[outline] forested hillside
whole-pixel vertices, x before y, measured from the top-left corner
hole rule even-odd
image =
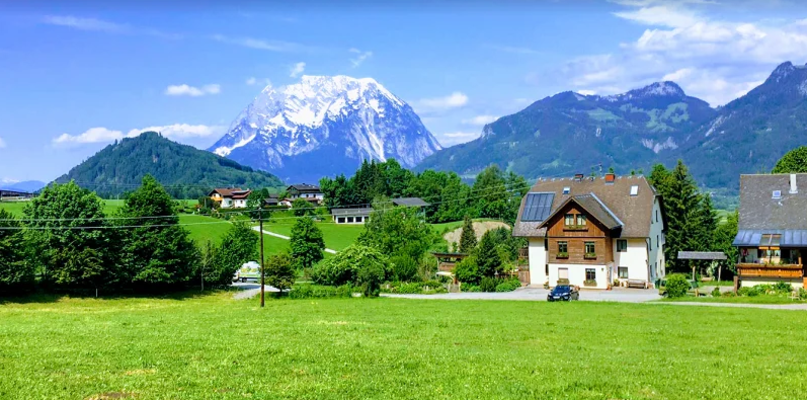
[[[213,187],[227,187],[232,186],[252,189],[283,186],[282,182],[274,175],[243,166],[233,161],[193,147],[172,142],[155,132],[146,132],[134,138],[127,138],[108,146],[55,181],[62,183],[74,180],[81,186],[94,191],[102,197],[114,197],[133,190],[138,187],[144,176],[151,175],[159,181],[174,198],[194,198],[204,195]]]

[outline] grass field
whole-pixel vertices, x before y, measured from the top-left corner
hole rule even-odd
[[[185,227],[190,233],[190,237],[202,248],[208,240],[217,245],[231,225],[228,221],[205,216],[191,215],[180,215],[180,224],[186,225]],[[289,249],[289,241],[267,235],[264,235],[264,250],[265,256],[280,253]]]
[[[13,214],[17,216],[22,216],[23,212],[23,208],[27,202],[0,202],[0,209],[5,209]],[[123,206],[124,200],[114,200],[102,200],[104,203],[104,213],[108,216],[110,216]],[[190,205],[197,205],[197,200],[180,200]]]
[[[804,304],[804,301],[796,299],[792,299],[787,295],[760,295],[758,296],[726,297],[714,297],[710,296],[694,297],[687,297],[672,299],[662,299],[661,302],[692,302],[715,303],[753,304]]]
[[[792,311],[575,302],[570,303],[380,299],[268,301],[265,309],[257,308],[257,300],[233,301],[228,292],[198,297],[152,299],[146,298],[111,300],[41,298],[34,301],[0,303],[0,398],[5,399],[289,399],[554,399],[760,399],[797,398],[807,391],[807,365],[797,356],[807,351],[807,313]]]
[[[326,247],[337,251],[342,250],[352,244],[364,230],[364,226],[360,224],[353,225],[345,224],[340,225],[330,222],[321,222],[316,224],[323,233],[323,235]],[[286,236],[290,236],[294,222],[293,218],[274,222],[264,223],[264,230]]]

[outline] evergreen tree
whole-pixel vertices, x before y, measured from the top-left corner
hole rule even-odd
[[[477,240],[476,235],[471,218],[466,215],[464,221],[462,228],[459,247],[459,252],[469,254],[477,247]]]
[[[220,244],[214,251],[214,262],[213,268],[206,269],[206,281],[212,284],[225,285],[229,283],[237,270],[241,268],[243,264],[257,260],[259,256],[258,249],[260,239],[257,232],[251,229],[250,225],[246,222],[242,221],[235,221],[223,238]]]
[[[153,177],[146,175],[142,181],[142,185],[128,196],[120,212],[121,217],[130,218],[121,224],[137,225],[137,228],[126,228],[124,241],[124,261],[135,285],[151,289],[182,285],[191,280],[196,273],[200,262],[199,253],[186,230],[178,225],[179,220],[171,197]]]
[[[726,221],[718,225],[715,231],[713,247],[713,251],[721,251],[727,256],[727,260],[720,262],[721,266],[725,268],[723,272],[731,272],[732,274],[736,272],[736,264],[738,261],[738,249],[732,244],[738,232],[738,213],[736,210],[727,216]],[[723,273],[722,280],[731,276]]]
[[[31,263],[26,260],[25,253],[24,233],[20,229],[23,225],[15,219],[13,215],[4,209],[0,209],[0,245],[0,297],[4,294],[20,293],[28,290],[33,287],[35,276],[35,272]]]
[[[476,259],[480,276],[485,277],[494,277],[498,271],[499,272],[502,265],[502,262],[492,231],[488,231],[483,235],[475,253]]]
[[[310,218],[300,218],[295,223],[291,230],[290,241],[291,254],[294,266],[299,269],[311,268],[324,257],[323,252],[325,245],[322,232]]]
[[[686,262],[678,260],[677,256],[678,252],[690,250],[687,246],[692,243],[687,239],[692,235],[697,235],[700,230],[697,225],[697,217],[701,208],[700,199],[695,182],[689,174],[686,167],[680,159],[676,166],[666,179],[662,177],[660,190],[664,198],[667,219],[666,223],[667,229],[665,251],[665,257],[667,261],[668,270],[675,272],[689,272],[689,267]]]

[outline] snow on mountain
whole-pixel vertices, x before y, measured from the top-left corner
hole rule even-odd
[[[331,176],[341,173],[352,174],[364,159],[385,160],[394,158],[404,167],[412,167],[442,147],[424,126],[411,107],[372,78],[357,79],[345,76],[303,76],[299,83],[277,88],[267,86],[235,120],[225,136],[209,149],[215,153],[252,167],[270,171],[289,182],[315,181],[324,176]]]
[[[676,83],[669,81],[663,82],[655,82],[643,88],[632,90],[626,93],[600,97],[603,99],[612,102],[620,102],[659,96],[676,97],[682,97],[686,96],[683,90]]]

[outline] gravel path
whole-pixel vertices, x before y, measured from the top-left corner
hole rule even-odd
[[[290,240],[290,237],[271,232],[264,230],[261,233],[271,236],[279,238],[285,240]],[[327,249],[327,248],[323,250],[327,253],[333,254],[337,254],[337,251],[336,251],[332,249]],[[261,232],[260,227],[253,227],[252,229],[257,232]]]
[[[239,300],[250,299],[260,295],[260,283],[242,283],[238,282],[240,283],[235,283],[231,286],[240,290],[234,294],[233,299]],[[267,285],[265,287],[265,293],[271,293],[278,292],[279,290],[271,286]]]

